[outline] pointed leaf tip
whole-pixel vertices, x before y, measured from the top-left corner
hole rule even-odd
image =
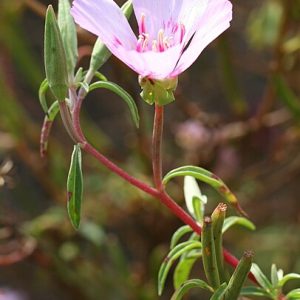
[[[70,220],[75,229],[79,228],[81,216],[81,207],[83,192],[83,184],[82,165],[81,150],[80,145],[76,144],[74,148],[72,155],[68,178],[67,183],[67,207]]]
[[[64,101],[67,95],[68,89],[68,77],[66,57],[65,50],[63,44],[61,35],[53,8],[51,5],[49,5],[46,12],[45,28],[44,39],[44,58],[46,77],[50,88],[52,92],[56,99],[60,101]]]

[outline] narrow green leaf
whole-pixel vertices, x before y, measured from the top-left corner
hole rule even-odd
[[[223,283],[215,292],[210,299],[211,300],[223,300],[227,285],[226,283]]]
[[[175,177],[182,176],[191,176],[195,178],[208,184],[223,196],[226,201],[227,201],[241,213],[241,214],[246,215],[246,214],[242,209],[239,204],[236,197],[229,189],[221,179],[214,174],[209,171],[199,167],[191,166],[183,166],[185,167],[180,167],[171,171],[164,176],[163,183],[166,185],[168,181]]]
[[[185,234],[193,232],[193,231],[189,225],[184,225],[176,230],[172,237],[170,245],[170,249],[172,249],[176,246],[179,241]]]
[[[101,81],[108,81],[107,77],[105,75],[98,71],[95,72],[95,77],[99,79]]]
[[[193,197],[192,202],[194,212],[194,216],[196,221],[201,224],[203,223],[203,221],[205,210],[205,206],[204,206],[202,201],[197,197]]]
[[[39,96],[39,100],[42,108],[45,114],[46,113],[48,112],[48,108],[46,96],[47,91],[49,87],[47,78],[41,84],[39,88],[38,94]]]
[[[216,260],[219,274],[221,283],[226,281],[224,266],[223,244],[222,231],[227,209],[227,205],[223,203],[220,203],[213,212],[211,217],[212,221],[213,234],[215,246]]]
[[[59,28],[56,19],[54,11],[51,5],[49,5],[46,14],[45,28],[44,45],[44,55],[46,76],[49,86],[53,94],[58,101],[64,101],[67,95],[68,89],[68,78],[66,56]]]
[[[59,111],[59,105],[58,101],[55,101],[51,106],[46,115],[44,119],[43,125],[41,130],[40,141],[40,154],[42,158],[46,155],[48,146],[48,141],[49,137],[52,127],[53,122]]]
[[[76,72],[74,80],[75,84],[80,82],[84,80],[84,72],[82,67],[78,68],[77,72]]]
[[[175,289],[179,289],[188,279],[191,271],[194,265],[198,258],[202,256],[202,254],[194,255],[195,254],[191,255],[192,256],[187,255],[180,260],[175,269],[173,277],[173,281],[174,287]]]
[[[299,300],[300,298],[300,288],[293,290],[286,295],[286,299],[289,300]]]
[[[278,286],[282,288],[288,281],[293,280],[300,280],[300,274],[295,273],[291,273],[286,275],[278,282]]]
[[[254,224],[250,221],[247,219],[243,217],[232,216],[227,218],[224,221],[223,229],[222,230],[223,234],[230,228],[233,226],[238,225],[242,226],[250,230],[255,230],[256,228]]]
[[[172,294],[171,300],[181,300],[186,293],[191,289],[194,288],[199,288],[207,290],[213,292],[213,290],[207,283],[202,280],[198,279],[193,279],[186,281],[181,287],[177,289],[173,295]]]
[[[202,247],[201,243],[197,241],[188,241],[177,245],[171,250],[161,265],[158,276],[158,294],[161,295],[163,290],[168,273],[171,267],[175,260],[176,260],[182,255],[185,253],[195,249],[201,249]]]
[[[54,120],[56,117],[59,111],[59,102],[57,101],[55,101],[50,107],[47,114],[47,117],[49,121],[54,121]]]
[[[91,84],[89,88],[89,92],[90,92],[96,89],[101,88],[107,89],[113,92],[122,98],[127,104],[129,108],[131,115],[136,126],[137,127],[139,127],[139,116],[137,107],[131,95],[118,85],[112,82],[104,81],[98,81],[92,84]]]
[[[240,294],[243,285],[246,279],[252,265],[253,253],[246,251],[236,268],[230,280],[226,289],[224,300],[237,300]]]
[[[100,38],[98,38],[94,46],[92,53],[90,62],[89,71],[90,72],[94,73],[95,72],[102,67],[109,58],[110,58],[111,54],[111,53],[107,48]]]
[[[81,149],[78,143],[74,148],[72,155],[67,184],[68,201],[67,206],[68,212],[71,222],[76,229],[78,229],[80,224],[81,212],[81,205],[83,193],[83,183],[82,166]]]
[[[241,291],[241,296],[251,296],[266,297],[270,299],[273,299],[263,288],[255,286],[249,286],[247,287],[243,287]]]
[[[204,213],[205,204],[207,203],[207,197],[201,193],[201,191],[195,178],[191,176],[185,176],[184,179],[184,194],[186,205],[188,209],[189,212],[195,217],[197,221],[202,223],[203,219]],[[196,207],[197,211],[194,211]]]
[[[274,287],[277,287],[279,279],[278,277],[278,273],[277,268],[275,264],[272,264],[271,269],[271,282]]]
[[[284,271],[281,269],[280,268],[277,272],[278,279],[279,281],[283,278],[284,274]]]
[[[201,237],[202,247],[203,245],[202,258],[203,264],[206,277],[209,284],[215,289],[217,289],[220,285],[220,280],[217,263],[216,256],[214,239],[213,234],[212,221],[210,217],[205,217],[204,219]]]
[[[62,40],[66,55],[67,68],[70,82],[72,81],[74,76],[74,72],[78,57],[77,36],[76,27],[73,18],[70,13],[71,6],[69,0],[59,0],[58,5],[58,24],[60,29]]]
[[[266,291],[266,292],[271,293],[273,288],[271,283],[267,277],[265,276],[257,264],[253,263],[251,269],[252,274],[254,275],[257,281]]]

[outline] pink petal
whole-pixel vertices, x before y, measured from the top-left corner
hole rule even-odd
[[[180,56],[182,49],[181,45],[177,45],[163,52],[156,52],[150,51],[141,53],[134,50],[132,51],[128,51],[124,49],[119,48],[119,58],[132,69],[136,72],[143,77],[149,77],[155,79],[162,79],[169,78],[174,70]]]
[[[184,37],[184,42],[187,43],[195,32],[198,27],[198,25],[199,21],[204,13],[205,13],[209,0],[190,0],[188,1],[184,0],[180,0],[182,1],[177,1],[176,0],[178,6],[176,10],[172,13],[172,17],[177,20],[177,22],[184,25],[186,32],[185,39]],[[180,6],[179,4],[181,2]]]
[[[133,4],[136,17],[138,23],[141,21],[142,15],[145,15],[145,22],[146,32],[155,38],[159,30],[164,28],[170,21],[180,24],[181,23],[185,25],[187,33],[188,31],[193,30],[189,37],[190,38],[195,31],[194,25],[196,20],[202,15],[205,10],[208,0],[133,0]]]
[[[127,49],[132,49],[135,47],[137,40],[127,20],[118,6],[113,0],[74,0],[72,10],[71,8],[71,13],[75,20],[75,22],[85,29],[100,37],[101,39],[111,51],[113,53],[118,56],[115,52],[118,47],[121,46]]]
[[[179,74],[186,70],[198,57],[205,47],[209,44],[222,33],[230,26],[230,22],[232,18],[232,5],[229,1],[225,0],[209,0],[207,8],[205,12],[198,23],[198,28],[188,47],[184,52],[181,57],[176,67],[176,69],[173,73],[174,76]]]
[[[153,37],[157,35],[158,31],[162,28],[163,24],[163,20],[165,19],[165,15],[169,10],[170,2],[174,2],[171,0],[133,0],[133,6],[135,14],[138,24],[139,24],[143,14],[145,17],[145,22],[146,32],[150,34]]]

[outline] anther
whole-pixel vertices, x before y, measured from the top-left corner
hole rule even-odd
[[[139,32],[140,34],[144,34],[146,33],[145,18],[145,14],[142,13],[141,15],[141,19],[139,25]]]
[[[163,52],[165,50],[164,39],[164,30],[160,29],[158,33],[158,48],[159,52]]]
[[[182,42],[186,32],[185,26],[181,23],[180,26],[180,44]]]

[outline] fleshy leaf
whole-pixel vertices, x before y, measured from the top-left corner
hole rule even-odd
[[[202,247],[201,243],[198,241],[188,241],[177,245],[171,250],[161,265],[158,276],[158,294],[161,295],[165,284],[166,278],[171,267],[175,260],[185,253],[195,249],[201,249]]]
[[[213,234],[215,245],[215,250],[217,266],[219,273],[220,278],[220,282],[225,282],[226,280],[226,276],[224,270],[224,264],[223,245],[223,241],[222,230],[226,214],[227,209],[227,205],[223,203],[219,203],[219,204],[213,212],[211,216],[212,222]]]
[[[191,271],[194,265],[198,258],[202,256],[201,252],[200,255],[198,252],[198,255],[192,254],[193,255],[188,255],[188,254],[180,260],[175,269],[173,277],[174,289],[179,289],[188,279]]]
[[[201,191],[195,178],[191,176],[185,176],[184,179],[184,194],[186,205],[188,209],[188,210],[195,218],[198,222],[202,223],[203,220],[205,204],[207,203],[207,197],[201,193]]]
[[[48,107],[47,103],[46,94],[48,90],[49,86],[48,81],[46,78],[41,84],[39,88],[39,93],[38,91],[39,96],[39,100],[42,108],[45,114],[46,113],[48,112]]]
[[[92,84],[91,84],[89,88],[89,92],[90,92],[96,89],[101,88],[107,89],[113,92],[122,98],[127,104],[129,108],[131,115],[136,126],[137,127],[139,127],[139,116],[137,107],[131,95],[118,85],[112,82],[106,81],[98,81]]]
[[[266,277],[258,266],[257,264],[253,263],[251,269],[252,274],[254,275],[257,281],[265,290],[267,292],[271,294],[273,288],[271,283],[267,277]]]
[[[239,262],[233,274],[230,279],[224,296],[224,300],[237,300],[240,294],[240,292],[249,272],[251,268],[253,256],[253,252],[246,251],[243,256],[242,258]]]
[[[288,281],[293,280],[300,280],[300,274],[294,273],[289,273],[291,274],[287,274],[278,282],[278,286],[282,288]]]
[[[211,300],[223,300],[227,285],[228,284],[224,283],[220,285],[220,286],[215,292],[210,299]]]
[[[263,288],[255,286],[249,286],[247,287],[243,287],[241,291],[241,295],[244,296],[251,296],[266,297],[272,299],[273,299]]]
[[[68,77],[66,56],[60,32],[55,15],[54,11],[51,5],[49,5],[46,14],[45,28],[44,45],[44,55],[46,76],[49,86],[53,94],[58,101],[64,101],[67,95],[68,89]]]
[[[79,228],[81,216],[81,207],[83,192],[83,183],[82,166],[81,149],[78,143],[74,148],[71,159],[71,163],[67,183],[67,188],[68,202],[67,204],[68,212],[72,225],[77,229]]]
[[[73,80],[75,67],[77,63],[78,54],[77,43],[77,36],[75,23],[73,18],[70,13],[71,6],[69,0],[59,0],[58,7],[58,25],[60,29],[62,40],[64,47],[66,55],[67,68],[69,77],[69,80]]]
[[[232,216],[225,219],[222,231],[224,233],[230,228],[233,226],[238,225],[242,226],[250,230],[255,230],[256,227],[255,226],[252,222],[247,219],[243,217]]]
[[[213,291],[213,290],[205,281],[198,279],[192,279],[185,282],[185,283],[181,285],[181,287],[177,289],[173,295],[172,294],[171,300],[181,300],[183,297],[190,289],[195,288],[199,288],[211,291],[212,293]]]
[[[272,264],[271,269],[271,282],[274,287],[276,287],[278,285],[278,281],[279,281],[277,268],[275,264]]]
[[[193,231],[189,225],[185,225],[177,229],[175,233],[173,234],[170,245],[170,249],[172,249],[176,246],[178,242],[184,235],[188,233],[192,233]]]
[[[239,204],[235,195],[233,194],[222,180],[214,174],[209,171],[199,167],[193,166],[184,166],[173,170],[166,174],[162,182],[165,184],[170,180],[175,177],[182,176],[191,176],[199,180],[208,184],[223,196],[225,200],[226,200],[242,214],[247,215],[242,209]]]
[[[300,298],[300,288],[290,291],[286,296],[286,299],[289,300],[299,300]]]
[[[204,220],[202,229],[201,240],[203,248],[202,259],[205,273],[208,283],[215,289],[219,288],[220,283],[220,279],[219,274],[216,257],[215,247],[215,243],[213,234],[212,221],[210,217],[205,217]]]

